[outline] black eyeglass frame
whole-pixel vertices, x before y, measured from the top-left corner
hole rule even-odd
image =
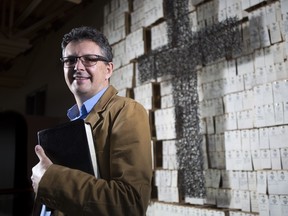
[[[89,54],[87,55],[77,56],[73,56],[61,57],[60,60],[63,63],[64,67],[70,68],[75,66],[78,60],[79,58],[81,62],[85,67],[90,67],[96,65],[98,61],[109,62],[111,62],[106,57],[94,54]],[[92,62],[94,63],[92,64],[87,65],[84,60],[80,59],[84,57],[95,57]],[[73,64],[69,65],[65,65],[68,63],[68,60],[73,60]]]

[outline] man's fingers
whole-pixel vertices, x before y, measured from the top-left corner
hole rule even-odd
[[[46,158],[47,158],[47,157],[43,149],[40,145],[36,145],[35,148],[35,152],[41,162],[43,160]]]

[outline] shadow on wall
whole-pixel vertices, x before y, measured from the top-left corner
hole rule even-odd
[[[0,113],[0,187],[0,216],[23,215],[21,216],[31,215],[33,204],[33,198],[34,194],[31,186],[30,179],[27,178],[27,153],[28,141],[27,143],[28,132],[26,120],[21,114],[13,111],[5,111]]]

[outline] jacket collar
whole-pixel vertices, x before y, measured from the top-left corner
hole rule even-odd
[[[90,124],[92,128],[98,121],[100,119],[101,113],[105,111],[109,102],[118,92],[112,85],[110,85],[102,96],[92,109],[88,115],[85,119],[85,122],[91,123]]]

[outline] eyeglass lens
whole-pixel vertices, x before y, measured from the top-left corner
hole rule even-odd
[[[84,56],[73,56],[65,57],[61,58],[61,60],[64,64],[65,67],[74,67],[79,59],[80,59],[81,63],[85,66],[90,67],[88,66],[93,66],[99,61],[110,62],[105,57],[97,55],[86,55]]]

